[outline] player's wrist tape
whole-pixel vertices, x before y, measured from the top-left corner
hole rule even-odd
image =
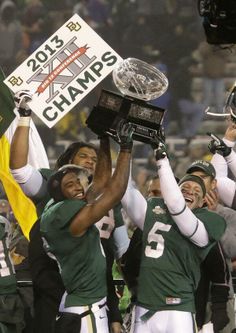
[[[31,117],[20,117],[18,122],[18,126],[30,127],[30,125]]]

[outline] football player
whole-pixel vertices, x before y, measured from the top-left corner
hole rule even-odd
[[[42,242],[39,230],[39,221],[37,221],[32,228],[30,233],[29,256],[30,266],[34,285],[35,301],[35,333],[44,331],[53,332],[53,325],[59,307],[60,301],[64,292],[64,287],[55,261],[49,258],[45,253],[42,246]],[[36,205],[39,217],[46,203],[50,199],[47,189],[47,183],[50,176],[54,171],[50,169],[42,169],[38,170],[32,167],[27,161],[31,115],[31,111],[27,103],[33,97],[26,91],[22,91],[17,93],[15,97],[16,105],[20,115],[19,122],[13,137],[11,146],[10,163],[11,171],[14,177],[23,189],[24,193],[32,199]],[[120,203],[114,209],[110,210],[104,218],[96,224],[99,230],[106,255],[107,263],[107,276],[109,292],[107,302],[109,310],[109,319],[113,333],[119,333],[121,328],[122,318],[118,306],[119,300],[116,294],[112,277],[112,266],[114,258],[119,259],[129,246],[129,240],[126,228],[120,210]],[[97,161],[97,148],[93,145],[89,143],[79,142],[73,142],[58,159],[55,168],[59,168],[66,164],[71,163],[84,167],[92,178],[94,173]]]
[[[196,315],[196,320],[199,328],[203,327],[203,324],[210,320],[213,324],[214,331],[221,331],[229,322],[227,307],[227,304],[229,296],[229,285],[230,273],[225,256],[224,251],[222,251],[221,242],[223,236],[220,241],[212,247],[201,266],[201,278],[195,295],[197,312]],[[217,195],[217,188],[216,173],[214,167],[210,162],[203,160],[196,160],[187,169],[186,173],[198,176],[203,179],[207,192],[205,198],[205,207],[211,210],[215,210],[213,207],[212,197]],[[206,315],[206,305],[209,297],[211,311],[209,316]],[[223,242],[224,247],[228,245]]]
[[[109,332],[105,305],[106,301],[106,263],[105,256],[101,248],[99,232],[94,224],[102,218],[113,206],[119,202],[125,191],[129,175],[129,170],[132,142],[129,132],[126,136],[121,134],[120,152],[117,161],[116,168],[111,178],[111,163],[109,141],[107,137],[100,138],[101,144],[98,159],[92,183],[88,188],[89,178],[85,169],[74,165],[66,165],[58,170],[55,174],[50,177],[48,184],[48,191],[53,200],[49,201],[41,217],[40,227],[46,250],[55,256],[60,266],[62,279],[67,292],[61,316],[56,325],[56,332],[65,332],[69,329],[73,332],[98,332],[104,333]]]
[[[209,144],[209,149],[213,156],[211,162],[215,168],[216,172],[217,186],[220,197],[222,201],[226,206],[231,208],[236,209],[236,185],[235,181],[229,178],[228,173],[228,167],[234,177],[236,176],[236,154],[233,148],[235,146],[236,138],[236,125],[234,121],[229,121],[228,127],[225,132],[224,138],[222,139],[211,133],[208,133],[212,139]]]
[[[138,191],[130,182],[122,202],[124,208],[131,219],[143,232],[143,246],[140,271],[138,281],[137,304],[135,311],[134,333],[180,333],[185,332],[192,333],[196,332],[196,327],[194,317],[195,310],[194,295],[200,276],[199,265],[206,256],[211,248],[221,237],[225,229],[225,220],[218,215],[202,208],[206,191],[204,183],[200,177],[193,175],[187,175],[181,179],[178,186],[170,166],[165,145],[157,141],[155,149],[155,155],[160,183],[161,191],[163,198],[151,198],[146,201]]]

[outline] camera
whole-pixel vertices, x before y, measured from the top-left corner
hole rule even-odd
[[[236,0],[198,0],[198,8],[199,14],[203,19],[203,24],[208,44],[232,44],[236,43]]]

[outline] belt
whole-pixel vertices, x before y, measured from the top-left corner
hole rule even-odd
[[[104,303],[100,304],[93,304],[89,306],[89,309],[79,314],[78,313],[74,313],[75,314],[76,314],[81,318],[82,318],[88,315],[97,311],[102,308],[106,305],[106,300]],[[73,313],[73,312],[71,312],[69,313]],[[62,311],[61,313],[63,313]],[[65,313],[67,313],[66,311]]]

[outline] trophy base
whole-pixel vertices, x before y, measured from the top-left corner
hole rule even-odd
[[[134,129],[133,139],[140,142],[149,143],[154,136],[160,137],[162,140],[162,135],[161,126],[165,111],[164,109],[158,107],[137,99],[126,96],[124,97],[109,91],[103,90],[98,103],[92,110],[86,121],[87,125],[92,131],[98,135],[101,135],[105,132],[115,133],[117,125],[121,119],[125,120],[128,123],[132,124]]]

